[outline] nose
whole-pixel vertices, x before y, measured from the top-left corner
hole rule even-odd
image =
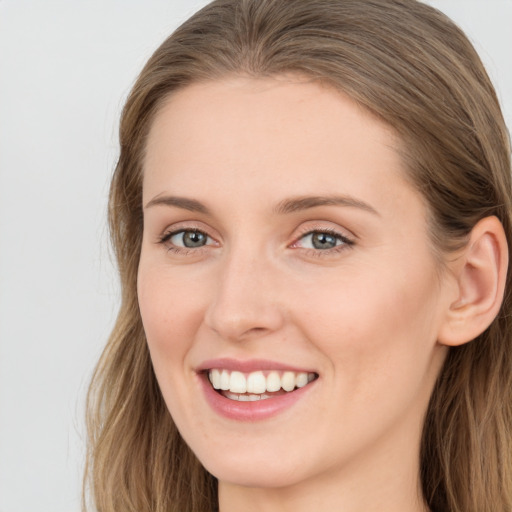
[[[280,290],[277,282],[276,273],[269,261],[258,255],[246,250],[237,252],[233,251],[223,262],[217,277],[214,296],[205,313],[205,324],[217,334],[224,339],[236,341],[264,336],[280,329],[284,321],[284,312],[279,300]]]

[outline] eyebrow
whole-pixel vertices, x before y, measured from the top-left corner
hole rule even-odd
[[[196,200],[182,197],[174,196],[157,196],[151,200],[146,204],[145,209],[158,205],[171,206],[177,207],[186,210],[205,214],[209,214],[208,208],[200,202]]]
[[[282,200],[274,209],[274,213],[279,214],[287,214],[305,210],[321,206],[341,206],[358,208],[376,215],[380,215],[372,206],[358,199],[348,196],[305,196],[301,197],[293,198]],[[151,200],[146,204],[145,208],[149,208],[158,205],[175,207],[204,214],[210,214],[209,209],[203,204],[196,200],[188,198],[176,196],[157,196]]]
[[[348,196],[307,196],[282,200],[275,209],[275,212],[279,214],[286,214],[321,206],[342,206],[358,208],[376,215],[381,215],[372,206],[358,199]]]

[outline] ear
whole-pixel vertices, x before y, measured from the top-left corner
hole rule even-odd
[[[489,326],[497,315],[503,300],[508,262],[508,245],[502,224],[495,216],[484,218],[475,225],[470,234],[469,241],[453,265],[452,271],[456,281],[457,298],[450,304],[438,336],[438,342],[443,345],[452,346],[458,346],[473,340]]]

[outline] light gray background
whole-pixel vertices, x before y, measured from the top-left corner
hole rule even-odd
[[[117,155],[117,122],[122,103],[144,61],[171,30],[207,1],[195,0],[48,0],[44,1],[0,0],[0,512],[79,512],[83,454],[83,401],[90,374],[114,321],[118,301],[117,280],[110,258],[105,219],[109,177]],[[432,4],[444,10],[467,31],[481,55],[497,87],[509,126],[512,126],[512,70],[510,52],[512,45],[512,0],[432,0]]]

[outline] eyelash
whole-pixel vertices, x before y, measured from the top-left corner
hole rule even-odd
[[[325,234],[334,237],[337,241],[341,241],[340,244],[328,249],[302,248],[308,255],[312,255],[319,257],[335,254],[347,250],[356,243],[351,239],[345,236],[333,229],[324,229],[309,229],[300,234],[289,247],[297,247],[297,244],[306,237],[315,234]],[[202,235],[208,239],[213,239],[207,233],[199,229],[186,229],[182,228],[176,230],[164,233],[158,240],[158,244],[166,245],[172,238],[172,237],[181,233],[196,233]],[[166,246],[168,251],[177,254],[184,255],[206,249],[207,245],[196,247],[182,247],[171,244]]]
[[[333,247],[334,248],[326,249],[304,248],[302,249],[307,252],[308,256],[322,257],[337,254],[350,248],[356,243],[353,240],[333,229],[320,228],[318,229],[309,229],[302,233],[297,237],[295,242],[293,242],[292,247],[297,245],[303,239],[308,236],[316,234],[325,234],[334,237],[336,240],[341,242],[340,244]]]
[[[191,228],[181,228],[173,231],[167,232],[160,237],[158,241],[159,244],[166,245],[168,252],[172,252],[176,254],[185,255],[189,254],[191,252],[197,252],[201,250],[204,250],[206,246],[192,247],[182,247],[171,244],[167,245],[167,244],[172,238],[172,237],[181,233],[196,233],[202,235],[208,239],[212,239],[207,233],[199,229]]]

